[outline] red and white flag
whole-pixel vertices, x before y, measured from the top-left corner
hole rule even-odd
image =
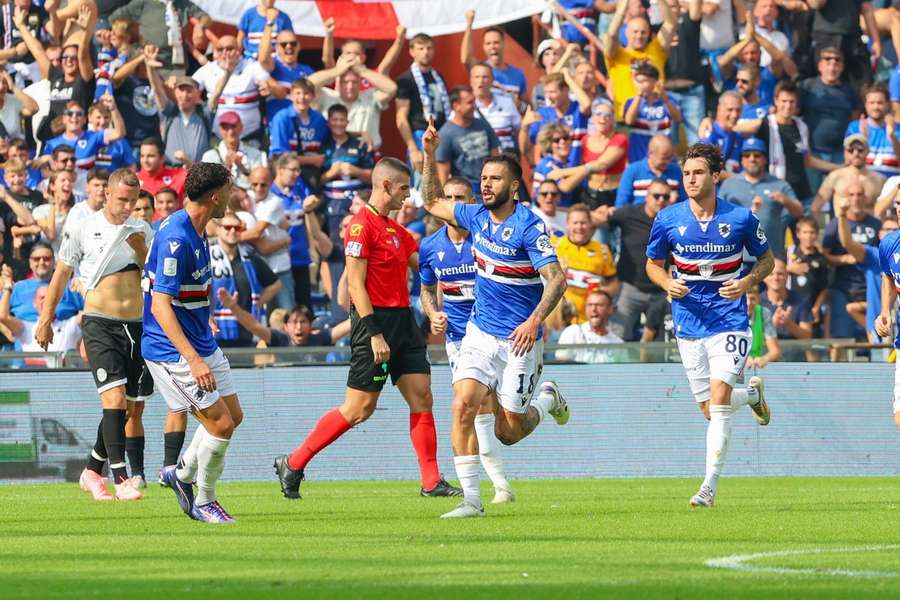
[[[295,33],[306,36],[324,37],[324,20],[334,16],[336,23],[335,37],[344,39],[387,40],[395,38],[397,25],[406,26],[408,37],[422,32],[435,36],[465,31],[465,12],[470,9],[476,9],[475,29],[492,26],[540,13],[547,7],[546,0],[305,0],[276,0],[276,7],[288,14],[292,19]],[[258,4],[252,0],[194,0],[195,4],[208,13],[213,20],[237,26],[242,13]]]

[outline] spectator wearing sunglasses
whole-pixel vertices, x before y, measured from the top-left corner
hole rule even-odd
[[[15,283],[11,292],[10,305],[12,315],[22,321],[36,322],[38,318],[38,313],[34,300],[37,289],[48,285],[55,268],[55,260],[52,246],[47,241],[39,241],[32,247],[28,262],[30,277]],[[83,309],[84,304],[82,296],[67,286],[57,307],[55,314],[56,318],[62,320],[67,319],[75,315]]]
[[[537,144],[541,153],[541,158],[534,170],[532,176],[532,196],[536,201],[542,183],[547,179],[547,175],[553,171],[575,166],[575,163],[570,162],[571,152],[571,130],[562,123],[554,122],[543,126],[537,138]],[[574,194],[570,192],[561,195],[560,202],[561,206],[568,206],[572,204]]]
[[[887,181],[885,177],[867,166],[866,159],[869,149],[867,138],[859,133],[847,137],[844,141],[844,166],[828,174],[819,188],[811,208],[812,212],[817,214],[821,212],[833,214],[832,206],[840,199],[847,197],[847,188],[850,183],[859,181],[863,184],[868,208],[875,206],[874,214],[881,215],[890,199],[875,203]]]
[[[272,50],[272,43],[262,43],[259,53],[259,62],[263,69],[270,73],[271,77],[266,83],[268,90],[266,101],[267,118],[271,121],[278,112],[291,106],[290,94],[292,81],[306,78],[313,74],[313,69],[309,66],[299,62],[299,53],[301,49],[299,38],[289,29],[276,33],[268,28],[263,31],[263,42],[274,39],[274,56]]]

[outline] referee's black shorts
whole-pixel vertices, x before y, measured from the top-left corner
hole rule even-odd
[[[142,323],[138,321],[125,321],[93,315],[84,315],[82,322],[82,330],[86,353],[99,394],[124,384],[127,399],[143,401],[153,394],[153,380],[146,367],[141,352]]]
[[[390,357],[388,363],[375,363],[370,336],[355,309],[351,309],[351,351],[350,368],[347,385],[350,388],[365,391],[381,391],[389,375],[392,383],[396,385],[398,379],[405,374],[430,374],[426,342],[410,308],[386,308],[374,307],[374,314],[383,332],[384,337],[390,349]]]

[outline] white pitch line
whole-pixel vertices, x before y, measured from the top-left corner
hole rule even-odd
[[[900,577],[900,571],[889,571],[801,568],[793,568],[773,566],[755,566],[747,563],[754,560],[793,556],[854,553],[900,549],[900,543],[889,545],[877,545],[837,548],[817,548],[793,550],[785,550],[726,556],[705,561],[705,565],[714,568],[720,568],[744,572],[796,575],[808,575],[868,578],[891,577]]]

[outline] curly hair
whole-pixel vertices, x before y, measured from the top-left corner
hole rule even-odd
[[[543,126],[539,131],[536,141],[540,149],[542,156],[548,155],[552,153],[552,148],[553,138],[558,136],[571,137],[571,130],[560,122],[552,122]]]
[[[219,163],[197,162],[191,168],[186,177],[184,191],[187,198],[194,202],[205,202],[209,198],[209,193],[222,187],[231,181],[231,176],[228,169]]]
[[[724,161],[722,153],[719,147],[713,144],[697,143],[689,148],[685,157],[685,161],[692,159],[700,159],[705,161],[710,169],[710,173],[715,174],[721,172],[724,166]]]

